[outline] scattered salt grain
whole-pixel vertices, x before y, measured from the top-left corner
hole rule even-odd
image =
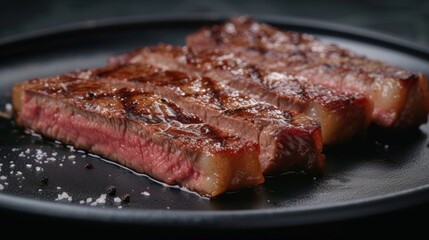
[[[119,206],[116,208],[121,209],[122,209],[122,206]]]
[[[57,156],[58,153],[56,152],[54,152],[50,155],[55,156]]]
[[[11,161],[8,163],[12,164],[15,162]]]
[[[21,152],[18,156],[21,157],[25,157],[27,156],[23,153],[25,152]]]
[[[44,191],[42,189],[38,189],[39,193],[40,192]]]
[[[118,197],[115,197],[114,200],[115,203],[120,203],[121,201],[122,200]]]
[[[72,201],[72,197],[70,196],[69,195],[67,192],[63,192],[60,194],[58,194],[58,197],[54,200],[56,201],[60,201],[65,199],[69,201],[70,202]]]
[[[27,154],[31,153],[30,152],[30,149],[28,147],[25,152]]]
[[[17,171],[16,174],[16,176],[21,176],[22,174],[22,172],[21,171]]]
[[[0,190],[3,190],[4,188],[4,187],[1,183],[0,185]]]
[[[105,204],[106,202],[106,198],[107,194],[101,194],[100,197],[95,200],[96,203],[101,204]]]
[[[19,151],[19,148],[12,148],[11,151],[14,152]]]
[[[97,204],[97,202],[94,202],[89,205],[91,206],[96,206]]]
[[[10,167],[10,168],[14,168],[15,166],[15,164],[11,164]]]
[[[64,165],[61,163],[58,165],[61,167]]]
[[[6,186],[9,185],[8,182],[4,182],[5,187]]]
[[[80,200],[79,203],[80,204],[84,204],[86,202],[84,200]]]
[[[169,210],[171,208],[168,206],[165,208]]]
[[[72,164],[76,164],[76,161],[73,161]]]
[[[61,190],[61,187],[57,186],[56,188],[57,190]]]
[[[72,155],[68,156],[68,159],[75,159],[77,157],[75,155]]]
[[[6,180],[7,178],[7,176],[0,176],[0,180]]]
[[[91,203],[93,199],[91,198],[87,198],[86,201],[86,203]]]
[[[32,166],[32,164],[26,164],[27,169],[28,168],[31,168]]]
[[[150,196],[150,193],[146,191],[145,191],[141,193],[142,195],[146,196]]]
[[[37,166],[36,169],[36,171],[42,171],[43,169],[41,167]]]

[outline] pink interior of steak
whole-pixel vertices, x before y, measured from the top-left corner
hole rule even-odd
[[[63,82],[59,79],[46,85],[42,80],[40,84],[30,86],[31,90],[23,90],[20,101],[14,103],[19,109],[17,123],[50,137],[103,156],[135,170],[147,174],[168,184],[178,184],[206,196],[212,197],[230,189],[259,184],[263,181],[258,160],[259,149],[255,143],[247,142],[224,133],[218,129],[203,123],[198,118],[183,111],[174,104],[158,96],[133,89],[119,88],[123,86],[91,81],[71,80],[64,76]]]
[[[379,61],[371,60],[353,52],[339,47],[334,44],[325,43],[310,35],[287,31],[282,31],[269,25],[256,22],[250,18],[235,18],[223,25],[217,25],[210,28],[206,28],[197,33],[190,35],[187,40],[189,45],[202,48],[221,48],[226,51],[234,52],[250,62],[255,63],[263,63],[267,69],[276,70],[284,70],[294,74],[298,74],[307,77],[310,81],[343,91],[350,92],[359,92],[368,95],[374,102],[373,122],[383,127],[407,127],[419,125],[427,120],[427,110],[425,106],[428,101],[427,86],[419,81],[422,77],[404,69],[387,65]],[[418,109],[413,115],[404,109]],[[416,94],[411,96],[409,92],[413,92]]]
[[[186,110],[199,116],[205,121],[231,133],[259,143],[261,148],[260,159],[262,170],[265,174],[277,173],[291,170],[291,166],[306,166],[302,170],[320,170],[323,159],[321,152],[321,134],[313,134],[317,132],[320,133],[320,127],[319,123],[300,114],[280,110],[274,106],[256,100],[244,95],[237,91],[209,78],[190,75],[177,71],[166,71],[147,64],[130,64],[121,66],[111,66],[86,73],[91,78],[95,78],[99,81],[122,82],[133,82],[139,87],[167,97]],[[300,144],[287,144],[283,142],[287,139],[284,135],[295,133],[294,128],[299,128],[301,134],[293,137]]]
[[[310,83],[305,77],[291,75],[283,72],[271,71],[261,68],[259,64],[250,64],[232,52],[227,53],[217,49],[199,49],[187,47],[174,47],[170,45],[161,44],[157,46],[139,49],[119,56],[112,57],[108,62],[112,65],[118,65],[138,63],[150,64],[166,70],[176,70],[185,71],[191,74],[199,73],[237,89],[252,97],[272,104],[284,110],[291,110],[300,112],[317,119],[321,124],[324,144],[332,144],[341,142],[365,131],[371,120],[372,108],[372,102],[362,94],[347,94]]]

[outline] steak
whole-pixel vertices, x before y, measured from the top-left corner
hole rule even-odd
[[[136,88],[125,82],[119,83],[87,79],[85,72],[76,72],[55,77],[33,80],[16,84],[13,89],[13,105],[16,112],[16,120],[17,124],[46,136],[102,156],[141,173],[144,173],[167,184],[176,184],[208,197],[214,197],[226,191],[259,184],[264,181],[259,165],[259,147],[256,143],[227,133],[214,126],[204,123],[197,117],[185,111],[169,100],[152,93]]]
[[[250,64],[232,52],[227,53],[217,49],[199,49],[188,47],[176,47],[161,44],[157,46],[144,48],[113,57],[109,60],[109,64],[146,63],[151,64],[166,70],[183,70],[191,74],[196,71],[206,76],[239,90],[245,94],[277,106],[281,109],[297,111],[318,120],[321,124],[323,139],[323,144],[333,144],[341,142],[365,131],[371,121],[372,111],[372,101],[362,94],[346,94],[310,83],[306,78],[289,74],[284,72],[266,70],[261,64]]]
[[[258,143],[260,147],[260,161],[263,174],[270,174],[294,170],[298,171],[319,172],[323,165],[324,157],[321,153],[322,149],[322,142],[320,125],[317,121],[296,112],[283,111],[270,104],[253,99],[219,82],[206,77],[201,77],[178,71],[168,71],[146,64],[129,64],[123,65],[110,66],[84,73],[90,79],[97,79],[101,81],[120,81],[134,83],[136,88],[142,88],[168,98],[187,111],[199,116],[203,121],[217,126],[222,129]]]
[[[333,44],[325,43],[310,35],[289,31],[282,31],[270,25],[259,23],[245,16],[232,19],[224,24],[202,29],[186,38],[188,45],[199,48],[219,48],[226,52],[233,52],[250,63],[262,65],[266,69],[300,75],[317,84],[321,84],[333,89],[351,93],[357,92],[368,95],[374,102],[374,110],[372,114],[372,121],[382,127],[397,128],[404,128],[416,126],[427,121],[427,117],[429,106],[427,82],[424,76],[401,68],[388,65],[378,61],[369,59],[363,56]]]

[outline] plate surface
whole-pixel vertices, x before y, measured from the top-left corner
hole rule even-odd
[[[390,133],[372,127],[364,141],[360,140],[338,147],[324,150],[327,158],[324,176],[317,178],[305,175],[289,174],[267,178],[263,185],[227,194],[213,200],[208,200],[177,188],[164,186],[145,177],[96,157],[35,135],[31,135],[16,127],[11,120],[0,118],[0,189],[0,208],[7,210],[60,218],[107,222],[135,223],[145,225],[169,226],[252,227],[271,227],[323,222],[373,214],[401,208],[429,200],[429,170],[428,125],[422,125],[418,130],[401,133]],[[13,83],[41,76],[48,76],[78,69],[102,66],[110,55],[161,42],[183,45],[185,36],[202,26],[215,23],[220,19],[188,18],[165,19],[136,19],[87,24],[82,26],[16,39],[0,45],[0,107],[5,108],[10,99],[10,90]],[[429,75],[429,51],[397,39],[362,30],[352,29],[330,24],[293,19],[265,18],[264,20],[283,28],[315,34],[324,40],[334,42],[373,58]],[[103,197],[108,186],[116,186],[118,197],[129,193],[132,200],[128,203],[117,202],[114,197]],[[94,167],[88,170],[84,166],[90,162]]]

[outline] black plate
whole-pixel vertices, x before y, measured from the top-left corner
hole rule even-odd
[[[25,133],[16,127],[11,120],[0,119],[0,159],[1,167],[0,182],[4,188],[0,193],[0,207],[9,211],[24,212],[41,216],[107,222],[135,223],[150,226],[199,226],[248,228],[252,227],[283,226],[323,222],[373,214],[409,206],[429,200],[429,149],[426,145],[428,141],[428,125],[422,125],[418,130],[401,133],[389,133],[375,128],[371,129],[365,141],[358,141],[339,147],[325,150],[327,157],[326,168],[323,177],[316,179],[310,176],[291,174],[269,178],[261,186],[226,194],[214,200],[208,200],[177,188],[164,186],[149,179],[85,153],[72,150],[66,146]],[[221,20],[213,18],[137,19],[91,23],[63,30],[17,38],[0,45],[0,103],[3,107],[10,99],[10,90],[13,83],[40,76],[47,76],[77,69],[102,66],[111,54],[129,50],[137,47],[160,43],[183,44],[185,36],[203,25],[212,24]],[[421,47],[393,38],[362,30],[351,29],[341,26],[297,19],[265,18],[264,20],[283,28],[311,33],[377,59],[429,75],[429,51]],[[89,198],[96,199],[111,185],[116,186],[118,196],[129,193],[132,200],[128,203],[116,203],[113,197],[107,197],[106,202],[91,206],[85,201]],[[55,201],[64,191],[72,197],[71,202],[66,199]],[[83,166],[90,162],[94,167],[88,170]],[[45,177],[50,179],[45,183],[40,180]],[[151,196],[145,196],[142,192],[148,192]]]

